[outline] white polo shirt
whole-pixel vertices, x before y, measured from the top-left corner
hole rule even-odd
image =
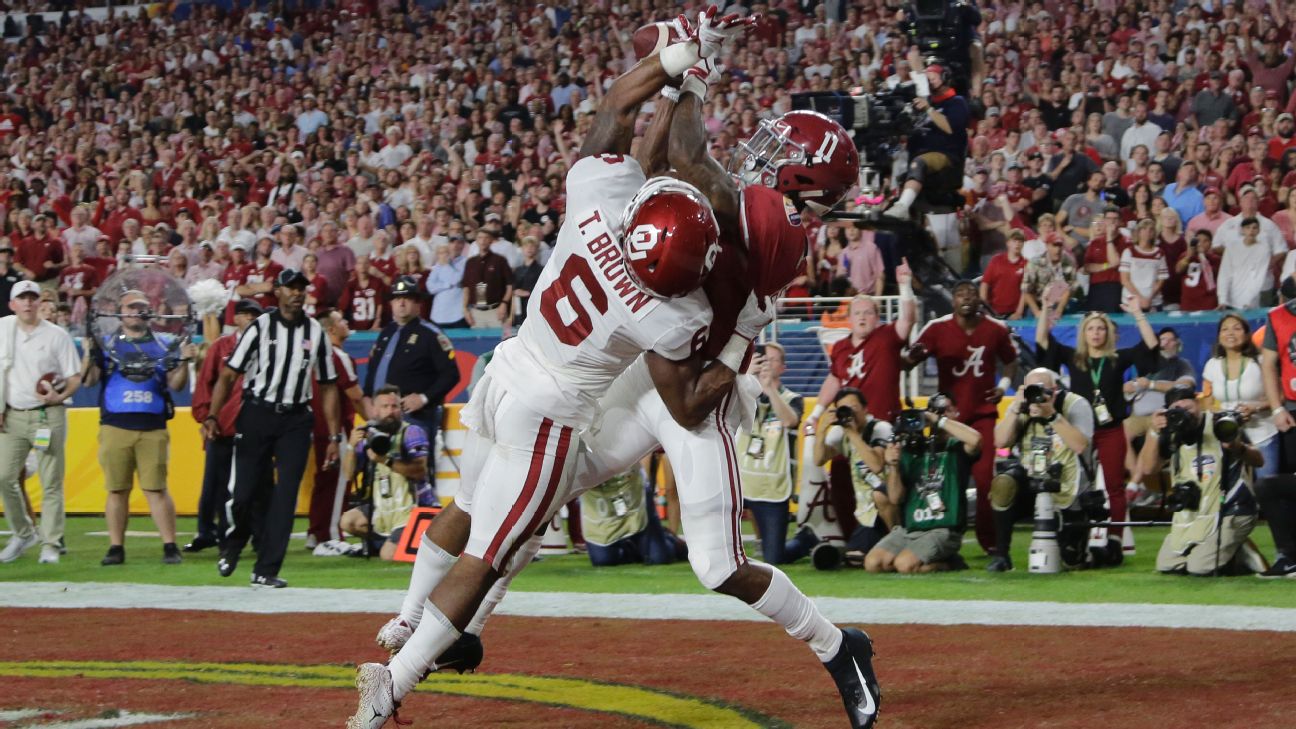
[[[0,319],[0,366],[7,367],[5,382],[5,403],[9,408],[28,409],[40,407],[45,403],[36,395],[36,384],[45,373],[55,372],[67,379],[79,373],[81,363],[72,338],[67,331],[46,321],[42,321],[30,332],[24,331],[15,314]]]

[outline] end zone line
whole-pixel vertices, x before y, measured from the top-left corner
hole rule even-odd
[[[830,621],[846,624],[891,624],[1177,628],[1296,632],[1296,608],[1209,605],[881,599],[822,597],[813,599]],[[292,588],[269,591],[245,587],[177,586],[123,583],[0,582],[0,608],[51,608],[168,609],[270,614],[285,613],[396,613],[404,591],[379,590]],[[652,594],[511,592],[500,607],[498,614],[531,617],[745,621],[762,622],[766,619],[733,598],[707,594]]]

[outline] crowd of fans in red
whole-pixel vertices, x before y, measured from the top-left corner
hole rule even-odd
[[[358,0],[339,7],[224,11],[214,5],[192,5],[184,20],[135,8],[116,9],[105,22],[70,14],[10,43],[0,114],[4,285],[21,276],[39,282],[74,321],[104,276],[136,255],[158,255],[185,281],[212,279],[269,305],[270,283],[280,268],[302,268],[312,280],[311,307],[342,307],[359,330],[381,326],[384,290],[397,274],[416,275],[429,294],[424,314],[442,326],[499,326],[519,317],[562,220],[564,177],[604,88],[633,62],[632,31],[691,7],[658,0],[582,3],[579,10],[528,3],[455,3],[435,8]],[[1030,315],[1047,300],[1115,311],[1122,297],[1139,296],[1145,307],[1249,307],[1268,302],[1296,240],[1296,96],[1290,95],[1293,8],[1279,3],[991,2],[980,7],[986,69],[966,163],[964,233],[945,257],[974,272],[985,270],[987,299],[1002,316]],[[761,120],[789,109],[796,91],[877,87],[907,80],[906,46],[885,3],[790,1],[725,9],[762,13],[758,27],[731,57],[705,106],[719,163]],[[882,292],[889,276],[874,233],[812,222],[814,254],[793,293]],[[1253,276],[1259,261],[1273,276]]]

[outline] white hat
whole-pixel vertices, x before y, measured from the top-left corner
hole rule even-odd
[[[39,297],[40,293],[40,287],[34,281],[24,280],[14,284],[11,290],[10,297],[10,301],[14,301],[20,296],[26,294],[31,294]]]

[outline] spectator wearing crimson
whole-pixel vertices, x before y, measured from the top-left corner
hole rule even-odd
[[[980,286],[980,298],[985,301],[996,316],[1013,319],[1020,319],[1023,315],[1026,304],[1022,295],[1024,275],[1027,263],[1021,252],[1025,242],[1025,235],[1019,230],[1013,230],[1008,235],[1005,251],[995,255],[990,261],[982,276]]]
[[[313,432],[314,476],[309,508],[309,520],[305,547],[314,551],[315,556],[339,556],[346,552],[337,544],[341,539],[340,522],[348,484],[341,477],[340,463],[326,461],[327,446],[334,434],[329,432],[327,420],[322,414],[324,410],[320,386],[316,382],[312,386],[312,409],[316,414]],[[344,344],[351,334],[347,319],[337,309],[319,313],[316,317],[332,346],[332,354],[338,377],[340,420],[345,439],[349,439],[358,412],[363,412],[363,397],[353,359],[344,350]]]
[[[465,262],[462,282],[464,317],[470,326],[477,328],[490,328],[504,326],[509,320],[512,292],[512,271],[506,259],[490,249],[496,238],[493,232],[484,228],[479,228],[476,235],[477,252]]]
[[[251,266],[244,269],[240,282],[235,291],[241,297],[251,297],[256,299],[263,309],[270,308],[276,305],[277,301],[274,291],[274,282],[277,275],[284,269],[272,260],[273,239],[264,236],[258,241]]]
[[[331,221],[326,221],[321,225],[319,235],[319,244],[315,251],[318,258],[318,272],[324,278],[327,284],[321,300],[325,306],[336,305],[348,284],[350,276],[356,265],[356,255],[349,247],[340,243],[337,224]]]
[[[385,297],[383,284],[373,273],[374,269],[369,263],[367,255],[362,255],[357,258],[356,267],[350,281],[338,301],[338,308],[346,313],[353,328],[358,331],[375,331],[381,328],[384,318]]]
[[[1290,113],[1284,112],[1277,117],[1274,129],[1274,136],[1269,138],[1267,143],[1269,160],[1276,162],[1281,159],[1287,150],[1296,148],[1296,118]]]
[[[229,484],[233,458],[236,420],[242,403],[242,375],[234,381],[229,397],[216,415],[217,423],[216,436],[205,442],[205,460],[203,480],[198,505],[196,537],[182,548],[184,552],[192,553],[220,545],[228,528],[225,505],[229,498]],[[210,416],[211,393],[219,374],[237,344],[239,337],[251,322],[263,313],[260,305],[250,298],[232,303],[235,331],[218,338],[208,347],[203,359],[192,400],[192,416],[200,424]]]
[[[396,280],[399,268],[395,254],[390,247],[390,238],[384,234],[375,238],[373,251],[368,257],[370,269],[370,274],[379,280],[383,286],[389,286]]]
[[[143,219],[140,211],[129,205],[130,196],[127,188],[121,187],[114,193],[101,198],[91,223],[109,237],[112,243],[116,244],[123,239],[123,226],[126,220],[133,220],[142,225]]]
[[[816,403],[806,421],[806,434],[813,434],[816,423],[844,387],[870,393],[871,409],[882,420],[893,420],[901,406],[899,394],[901,371],[899,359],[916,318],[916,303],[912,288],[912,276],[906,260],[902,259],[901,265],[896,268],[896,279],[900,292],[900,312],[896,321],[887,323],[881,321],[875,300],[865,295],[857,295],[850,302],[848,312],[850,334],[831,345],[829,352],[829,371],[816,398]],[[853,516],[856,506],[849,464],[843,459],[835,459],[829,472],[831,498],[845,535],[849,536],[858,525]]]
[[[1120,309],[1122,287],[1119,268],[1121,252],[1129,245],[1128,241],[1120,232],[1120,214],[1118,209],[1109,207],[1103,212],[1101,220],[1094,223],[1102,226],[1102,235],[1095,237],[1085,250],[1084,266],[1090,280],[1087,304],[1090,311],[1115,312]]]
[[[325,309],[322,303],[322,295],[328,285],[324,278],[318,271],[318,259],[316,254],[307,252],[302,258],[302,264],[301,273],[309,282],[306,288],[306,300],[302,311],[308,316],[314,318]]]
[[[997,405],[1009,387],[1016,371],[1018,351],[1007,326],[1000,321],[984,315],[977,286],[968,280],[955,285],[953,292],[953,314],[928,321],[905,357],[905,364],[911,366],[932,356],[936,361],[939,391],[949,394],[958,412],[958,419],[981,434],[982,441],[990,443],[998,414]],[[994,452],[989,448],[976,459],[972,471],[977,493],[976,526],[978,543],[990,554],[996,548],[993,514],[988,499],[994,464]]]
[[[86,263],[83,249],[79,246],[71,248],[71,264],[63,269],[59,276],[59,289],[65,299],[72,307],[74,321],[78,323],[84,320],[85,311],[89,308],[90,301],[101,282],[96,268]]]
[[[1208,187],[1203,193],[1203,207],[1202,211],[1188,220],[1187,225],[1187,235],[1193,235],[1202,230],[1206,230],[1213,236],[1222,224],[1231,217],[1223,209],[1223,197],[1221,191],[1216,187]]]
[[[17,248],[16,261],[19,269],[31,280],[35,281],[44,290],[55,290],[58,284],[58,274],[67,264],[64,254],[64,244],[50,230],[50,218],[44,214],[38,214],[34,217],[32,235],[20,241]]]
[[[1210,311],[1219,307],[1217,277],[1220,269],[1221,257],[1212,250],[1212,239],[1210,231],[1204,229],[1196,232],[1193,236],[1193,245],[1178,261],[1175,266],[1180,278],[1180,310],[1185,312],[1200,311]]]
[[[1140,371],[1150,371],[1157,366],[1159,341],[1136,299],[1131,299],[1126,309],[1134,318],[1142,341],[1133,347],[1117,349],[1117,326],[1106,313],[1090,312],[1080,322],[1075,346],[1061,344],[1052,334],[1053,321],[1048,317],[1038,318],[1035,339],[1040,364],[1057,372],[1065,370],[1070,374],[1070,390],[1089,401],[1094,410],[1095,426],[1093,443],[1109,500],[1112,521],[1124,521],[1127,517],[1125,478],[1127,443],[1122,424],[1128,415],[1128,406],[1123,393],[1125,371],[1133,366]],[[1123,561],[1123,546],[1119,535],[1110,534],[1107,549],[1099,553],[1103,563],[1115,565]]]
[[[221,279],[223,284],[230,293],[230,301],[227,305],[224,323],[228,326],[234,325],[234,319],[236,311],[236,303],[240,300],[253,297],[245,297],[238,292],[239,288],[253,269],[253,265],[248,259],[246,250],[241,246],[232,246],[230,252],[231,262],[226,268]]]

